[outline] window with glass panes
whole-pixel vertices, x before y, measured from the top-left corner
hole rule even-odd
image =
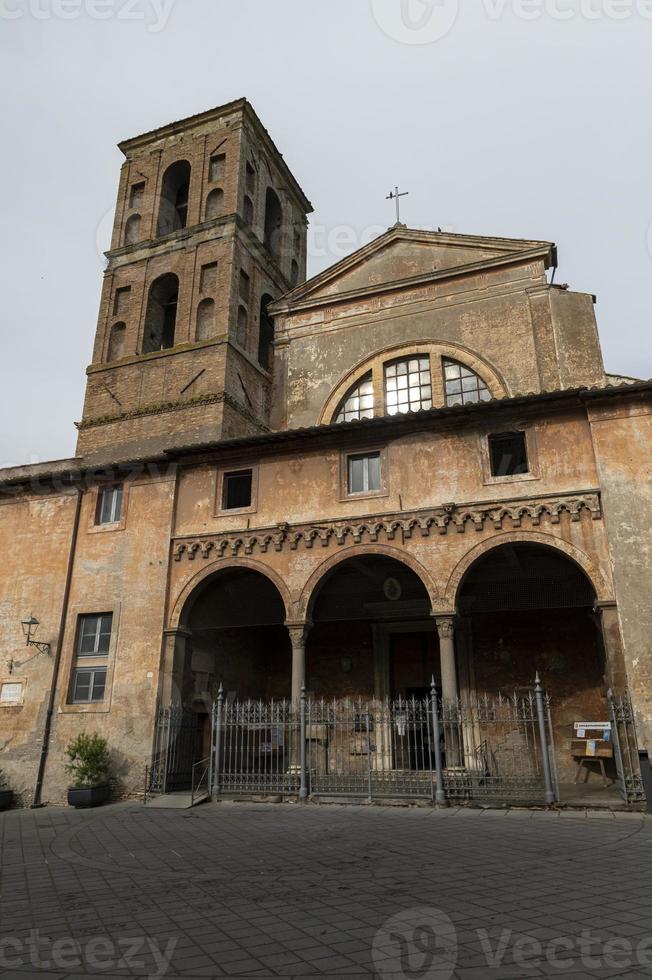
[[[429,356],[421,356],[393,362],[385,366],[385,402],[387,414],[391,415],[409,413],[432,408],[432,384]]]
[[[111,613],[79,616],[76,646],[76,659],[73,671],[71,690],[71,699],[73,703],[90,703],[103,701],[106,687],[107,664],[111,641],[113,617]]]
[[[443,364],[446,401],[447,406],[485,402],[491,400],[491,394],[483,380],[474,372],[460,363],[444,359]]]
[[[96,523],[99,525],[116,523],[120,521],[121,516],[123,493],[123,489],[122,485],[116,485],[101,489],[99,496],[98,503],[97,518]]]
[[[102,702],[105,696],[107,667],[98,667],[90,669],[75,669],[74,676],[72,698],[73,703],[93,703]]]
[[[102,655],[107,655],[109,651],[112,628],[112,613],[96,615],[85,615],[80,617],[77,646],[77,656],[82,657]]]
[[[353,455],[348,457],[348,494],[380,492],[381,488],[381,456],[380,452]]]
[[[338,423],[373,418],[374,412],[374,396],[372,376],[371,372],[366,375],[350,390],[341,404],[335,421]]]

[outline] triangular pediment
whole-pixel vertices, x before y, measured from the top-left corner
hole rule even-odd
[[[538,256],[546,260],[547,266],[554,262],[554,244],[546,242],[471,236],[441,232],[424,232],[396,226],[371,243],[289,293],[278,303],[279,307],[309,304],[327,299],[420,280],[443,277],[516,260],[528,261]]]

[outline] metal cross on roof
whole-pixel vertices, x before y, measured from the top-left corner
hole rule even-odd
[[[400,198],[404,196],[408,196],[410,192],[399,192],[398,185],[394,191],[389,194],[386,199],[389,200],[394,200],[396,204],[396,210],[397,224],[400,224]]]

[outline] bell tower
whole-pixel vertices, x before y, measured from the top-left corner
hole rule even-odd
[[[87,389],[77,448],[77,455],[96,458],[136,458],[168,449],[252,434],[268,430],[274,350],[274,327],[266,306],[306,279],[306,217],[313,209],[249,103],[241,100],[122,142],[120,148],[126,158],[121,174],[111,249],[105,274],[92,363],[87,370]]]

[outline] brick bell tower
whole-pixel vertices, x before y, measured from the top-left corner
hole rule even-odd
[[[131,459],[173,448],[262,432],[268,428],[274,331],[266,306],[306,278],[306,217],[313,209],[248,101],[241,100],[120,143],[126,159],[121,175],[111,249],[105,275],[92,363],[87,370],[87,389],[77,448],[78,455],[102,460]]]

